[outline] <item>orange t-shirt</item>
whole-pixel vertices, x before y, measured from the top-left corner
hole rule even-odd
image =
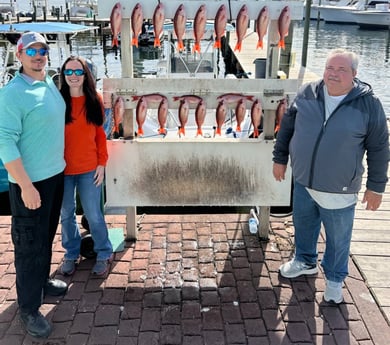
[[[106,142],[106,135],[102,126],[97,126],[87,122],[85,110],[85,96],[71,97],[72,113],[73,121],[65,125],[65,158],[66,164],[65,171],[65,175],[73,175],[85,173],[95,170],[98,165],[106,166],[108,156]]]

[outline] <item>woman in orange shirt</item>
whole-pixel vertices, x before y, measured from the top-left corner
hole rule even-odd
[[[94,251],[98,254],[92,272],[97,275],[103,275],[107,272],[109,265],[113,258],[113,249],[108,237],[107,228],[101,208],[101,196],[105,165],[108,159],[106,143],[106,136],[103,128],[104,110],[101,97],[97,92],[94,78],[85,60],[81,57],[71,56],[64,63],[60,72],[60,91],[66,103],[65,125],[65,158],[66,162],[64,192],[61,213],[62,237],[62,244],[66,251],[61,269],[62,274],[67,275],[73,274],[80,255],[81,236],[79,227],[76,220],[76,191],[78,192],[84,213],[88,221],[91,234],[94,244]]]

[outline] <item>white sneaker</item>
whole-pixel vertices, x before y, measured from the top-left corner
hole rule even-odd
[[[336,282],[328,280],[326,280],[326,286],[324,294],[324,300],[329,303],[333,303],[338,304],[342,302],[343,302],[342,286],[343,282]]]
[[[307,264],[303,262],[299,261],[294,258],[288,262],[280,266],[279,271],[282,276],[288,278],[293,278],[298,277],[302,275],[308,275],[315,274],[319,271],[316,264]]]

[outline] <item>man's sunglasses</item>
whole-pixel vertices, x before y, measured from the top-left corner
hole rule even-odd
[[[77,76],[81,76],[85,74],[84,70],[82,69],[65,69],[64,71],[64,75],[69,76],[70,76],[74,73]]]
[[[44,56],[48,55],[48,49],[46,48],[38,48],[40,49],[32,48],[26,48],[25,51],[26,55],[31,56],[29,57],[34,57],[38,52],[40,56]]]

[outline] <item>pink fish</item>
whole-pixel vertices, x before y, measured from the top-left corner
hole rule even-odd
[[[244,37],[245,37],[248,26],[249,20],[249,16],[248,9],[246,5],[243,5],[239,11],[237,17],[236,22],[237,42],[234,51],[241,51],[242,43]]]
[[[165,18],[165,15],[163,3],[159,2],[155,9],[153,16],[153,20],[154,40],[154,47],[160,47],[161,45],[160,38],[161,34],[163,31],[163,26]]]
[[[226,104],[224,100],[220,100],[217,106],[216,111],[216,120],[217,126],[215,134],[217,135],[221,135],[221,129],[223,124],[224,124],[227,112],[227,108]]]
[[[195,111],[195,121],[197,125],[197,135],[203,136],[202,127],[203,124],[205,119],[206,113],[206,104],[202,99],[198,104]]]
[[[121,30],[122,12],[121,14],[122,7],[120,2],[117,2],[113,7],[111,12],[110,19],[110,24],[112,36],[112,47],[118,47],[118,36]]]
[[[226,29],[227,19],[227,11],[226,7],[223,3],[219,8],[215,17],[214,23],[215,39],[214,48],[221,48],[221,39],[224,35]]]
[[[251,122],[253,126],[254,130],[253,137],[258,139],[259,133],[258,127],[259,127],[261,123],[262,111],[262,107],[260,102],[257,98],[253,103],[251,109]]]
[[[245,117],[246,111],[246,102],[244,97],[237,102],[237,105],[235,109],[235,113],[237,124],[236,130],[237,132],[241,132],[241,124]]]
[[[185,126],[188,120],[189,108],[189,104],[187,100],[186,99],[182,99],[180,102],[179,108],[178,110],[178,114],[180,125],[179,134],[185,135]]]
[[[138,47],[138,36],[141,34],[142,30],[143,20],[143,16],[142,5],[138,2],[134,7],[131,16],[131,24],[133,37],[132,40],[132,45]]]
[[[159,107],[158,108],[158,120],[160,128],[158,129],[159,134],[164,134],[164,136],[167,132],[166,128],[165,127],[167,119],[168,111],[168,102],[167,98],[163,98],[160,103]]]
[[[142,98],[147,102],[150,103],[160,103],[164,97],[165,98],[167,97],[159,93],[152,93],[150,94],[146,94],[141,96],[137,95],[132,96],[132,101],[136,101]]]
[[[291,17],[290,10],[289,6],[285,6],[281,12],[281,13],[278,20],[278,26],[279,40],[278,47],[285,49],[285,37],[288,36],[289,28],[291,21]]]
[[[280,100],[275,113],[275,126],[274,131],[275,135],[277,134],[280,129],[280,126],[284,115],[287,110],[287,102],[286,98]]]
[[[137,132],[138,136],[143,136],[144,133],[142,127],[145,121],[146,117],[147,107],[147,103],[146,101],[142,96],[138,101],[136,109],[136,121],[138,126],[138,130]]]
[[[191,104],[195,104],[200,102],[203,99],[200,96],[188,94],[188,95],[177,96],[173,96],[173,101],[177,101],[185,99],[186,100]]]
[[[206,7],[203,3],[198,9],[194,18],[194,24],[193,22],[194,29],[194,33],[195,43],[193,49],[194,53],[195,52],[201,53],[201,49],[200,42],[204,35],[207,19]]]
[[[184,37],[186,26],[186,21],[187,21],[185,9],[183,4],[180,4],[175,13],[173,21],[174,29],[178,42],[178,50],[183,52],[184,48],[183,37]]]
[[[263,48],[263,39],[267,32],[270,19],[268,6],[264,6],[259,13],[259,14],[256,21],[256,30],[258,37],[258,41],[256,49],[261,48]]]
[[[123,97],[119,96],[115,101],[114,106],[114,123],[113,132],[115,133],[119,133],[119,127],[120,125],[123,121],[124,113],[125,109],[124,105],[124,101]]]
[[[227,102],[225,103],[233,103],[237,102],[241,99],[244,98],[250,101],[253,101],[254,97],[253,95],[245,95],[241,93],[225,93],[227,94],[223,94],[217,97],[217,100],[223,100]]]

